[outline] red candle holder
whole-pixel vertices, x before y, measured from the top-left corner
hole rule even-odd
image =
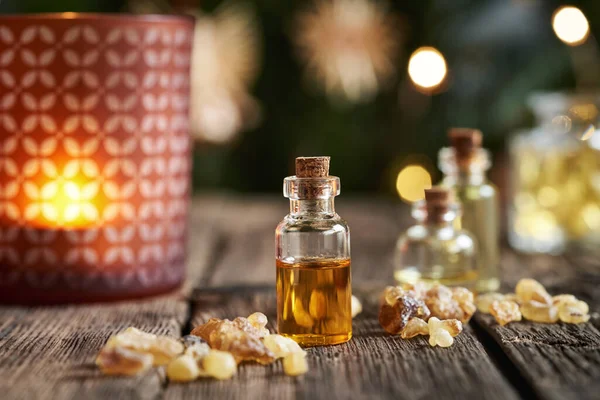
[[[171,16],[137,16],[63,13],[54,15],[0,16],[0,303],[55,303],[115,300],[161,293],[177,287],[184,278],[190,185],[191,158],[188,124],[190,54],[194,23],[192,18]]]

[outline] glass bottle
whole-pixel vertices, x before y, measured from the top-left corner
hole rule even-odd
[[[302,346],[329,345],[347,342],[352,336],[350,255],[350,236],[348,224],[334,211],[334,197],[340,194],[340,182],[338,177],[329,176],[329,157],[301,157],[296,159],[296,175],[284,179],[284,196],[290,199],[290,212],[279,224],[276,229],[277,311],[278,330],[280,334],[292,338]]]
[[[600,242],[600,136],[598,132],[600,95],[590,94],[545,93],[532,96],[528,102],[537,119],[537,126],[530,130],[521,132],[510,141],[511,169],[511,197],[509,207],[509,226],[508,239],[512,247],[524,252],[560,254],[569,243],[597,249]]]
[[[475,240],[467,231],[455,228],[455,220],[459,214],[460,206],[452,201],[452,196],[448,189],[440,187],[425,190],[425,200],[418,202],[413,205],[412,215],[417,223],[400,236],[397,242],[394,262],[395,266],[394,277],[399,284],[408,283],[413,284],[418,281],[435,282],[450,286],[463,286],[472,289],[478,280],[478,271],[476,261],[477,254]]]
[[[489,152],[481,147],[481,132],[475,129],[461,128],[453,128],[448,132],[452,147],[442,148],[439,153],[439,166],[444,175],[441,185],[452,190],[457,200],[461,203],[462,213],[460,217],[456,219],[456,227],[467,230],[475,237],[478,249],[477,262],[479,277],[475,290],[479,292],[496,291],[500,287],[499,270],[499,237],[500,233],[499,218],[499,201],[496,187],[488,181],[485,174],[491,165]]]

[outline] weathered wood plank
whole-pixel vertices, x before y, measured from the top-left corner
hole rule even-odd
[[[206,380],[184,385],[168,384],[165,397],[174,399],[203,397],[236,398],[247,396],[275,398],[423,398],[440,395],[437,391],[442,390],[447,396],[481,398],[517,398],[514,390],[493,364],[469,328],[452,349],[432,349],[423,338],[407,341],[384,334],[377,321],[377,305],[365,305],[365,314],[355,321],[355,337],[346,345],[311,349],[311,374],[298,379],[283,376],[280,363],[267,367],[251,364],[243,365],[234,381],[225,383]],[[207,289],[202,284],[197,288],[192,316],[192,327],[213,316],[232,318],[259,310],[267,313],[274,322],[275,304],[272,289],[274,282],[274,227],[287,212],[287,200],[263,199],[245,199],[241,202],[230,201],[236,206],[223,218],[236,225],[231,229],[226,227],[225,249],[214,267],[215,273],[208,284],[223,288]],[[407,209],[392,202],[345,199],[337,202],[336,209],[351,225],[353,248],[353,276],[354,286],[372,287],[377,291],[392,280],[391,260],[398,234],[408,225]],[[271,289],[256,291],[247,289],[248,282]],[[230,289],[230,285],[241,285],[236,289]]]
[[[350,342],[336,346],[310,348],[308,358],[310,370],[304,377],[295,378],[284,376],[280,362],[267,366],[250,363],[241,365],[237,375],[230,382],[218,382],[203,380],[183,385],[168,384],[165,393],[165,399],[201,398],[235,399],[244,398],[295,399],[383,399],[446,398],[477,399],[518,399],[517,394],[492,363],[469,328],[457,338],[455,345],[449,349],[431,348],[423,337],[406,340],[382,332],[377,320],[377,308],[375,304],[365,305],[365,312],[354,320],[354,337]],[[259,310],[265,312],[273,322],[276,306],[274,291],[269,288],[257,289],[210,289],[197,291],[193,316],[193,325],[199,324],[211,317],[232,318]]]
[[[190,384],[167,384],[160,373],[154,372],[143,377],[118,379],[102,377],[92,364],[97,351],[110,335],[128,326],[176,336],[212,316],[233,317],[264,309],[274,321],[273,281],[274,227],[287,211],[287,199],[274,197],[203,196],[193,202],[190,237],[189,280],[179,294],[143,301],[104,305],[40,308],[0,307],[0,399],[139,398],[329,398],[419,398],[436,397],[481,398],[517,398],[517,394],[487,353],[494,355],[495,349],[484,348],[469,327],[451,349],[431,349],[422,337],[408,341],[385,335],[377,324],[375,304],[365,306],[365,313],[354,322],[355,336],[349,344],[310,350],[311,373],[296,379],[284,376],[280,363],[266,367],[250,364],[242,366],[237,377],[229,382],[201,381]],[[575,326],[552,326],[524,323],[501,328],[486,316],[477,316],[475,328],[479,336],[496,341],[511,363],[503,372],[508,376],[510,367],[517,370],[539,398],[593,398],[600,390],[600,345],[598,341],[600,321],[596,313],[590,324]],[[338,212],[347,219],[352,229],[354,286],[378,290],[391,280],[391,258],[397,236],[409,223],[407,210],[394,202],[342,198],[337,201]],[[533,276],[543,281],[553,293],[571,292],[589,302],[597,311],[600,307],[598,258],[576,253],[560,259],[547,256],[521,256],[509,251],[504,253],[503,266],[506,286],[512,288],[521,276]],[[230,286],[235,284],[245,285],[237,288],[207,289],[208,286]],[[266,285],[268,289],[248,289],[248,283]],[[195,287],[191,310],[188,297]]]
[[[475,318],[477,325],[485,330],[494,339],[541,399],[588,399],[597,398],[600,391],[600,333],[598,329],[598,314],[593,314],[592,322],[580,325],[531,323],[527,321],[511,323],[504,327],[499,326],[490,315],[477,314]],[[591,310],[598,310],[600,305],[597,292],[600,279],[597,273],[583,275],[581,271],[587,269],[583,263],[584,256],[571,256],[580,263],[576,265],[568,261],[568,257],[532,256],[519,255],[506,248],[503,259],[507,289],[513,289],[516,282],[522,277],[534,277],[547,286],[550,294],[571,293],[590,303]]]
[[[3,399],[70,399],[133,398],[148,399],[155,398],[162,390],[163,382],[157,372],[133,379],[102,377],[94,364],[95,354],[111,335],[130,326],[135,326],[146,331],[179,337],[187,312],[187,303],[172,295],[151,300],[105,305],[24,308],[20,307],[0,307],[0,392]]]

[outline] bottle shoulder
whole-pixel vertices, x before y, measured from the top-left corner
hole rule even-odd
[[[336,213],[329,216],[316,218],[304,217],[299,218],[288,214],[284,218],[277,226],[276,231],[279,234],[291,232],[312,232],[316,231],[321,232],[333,232],[337,233],[344,232],[349,232],[349,227],[346,221]]]
[[[417,246],[427,248],[434,250],[439,249],[452,249],[452,252],[461,251],[466,251],[471,252],[475,250],[476,242],[473,236],[468,232],[464,230],[456,230],[451,227],[440,229],[433,229],[423,225],[416,225],[409,228],[398,238],[397,245],[398,250],[412,246]]]

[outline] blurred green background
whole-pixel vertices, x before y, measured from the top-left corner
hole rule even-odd
[[[526,98],[532,91],[568,89],[575,86],[572,53],[577,50],[562,43],[553,33],[551,22],[553,11],[567,2],[551,0],[409,0],[388,2],[388,12],[396,16],[396,32],[399,44],[395,61],[395,79],[385,85],[370,102],[355,104],[331,101],[323,91],[308,89],[303,78],[303,62],[297,57],[290,34],[295,14],[307,5],[308,1],[256,0],[250,2],[255,11],[260,29],[260,69],[250,92],[260,104],[263,116],[256,127],[241,132],[230,142],[215,144],[200,139],[195,146],[194,186],[197,191],[220,189],[244,192],[281,192],[282,178],[293,173],[293,158],[302,155],[330,155],[332,159],[331,173],[341,177],[344,192],[375,192],[396,196],[395,179],[402,166],[412,162],[422,163],[432,174],[435,181],[440,177],[436,164],[437,150],[446,143],[445,132],[451,126],[478,127],[484,132],[484,145],[498,155],[504,151],[507,137],[518,128],[532,126],[533,120],[526,106]],[[149,1],[137,0],[134,4],[119,0],[2,0],[0,4],[0,13],[74,12],[182,11],[196,8],[211,14],[219,5],[219,1],[187,2]],[[449,68],[443,90],[433,94],[424,94],[415,89],[407,74],[407,65],[411,53],[420,46],[435,46],[444,56]],[[579,7],[589,20],[592,35],[597,34],[600,17],[600,0],[580,0],[567,3]]]

